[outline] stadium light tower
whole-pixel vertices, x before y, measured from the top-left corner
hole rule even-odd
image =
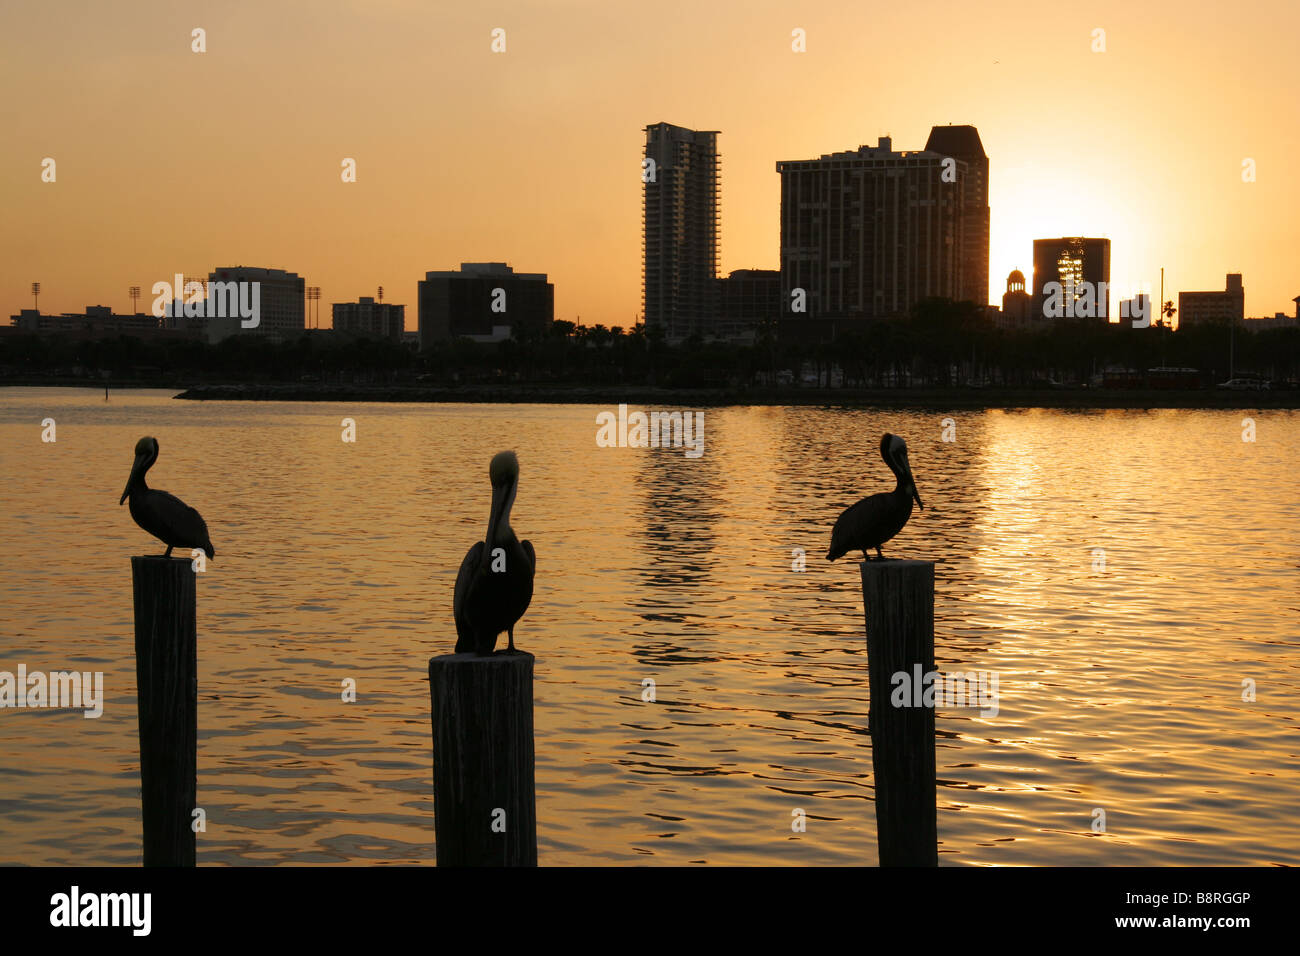
[[[320,287],[307,287],[306,292],[309,305],[309,328],[319,328],[319,311]],[[315,308],[315,325],[310,324],[310,318],[311,312],[310,305],[312,302],[316,303]]]

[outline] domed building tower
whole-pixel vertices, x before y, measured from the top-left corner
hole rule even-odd
[[[1006,289],[1002,301],[1003,327],[1018,329],[1030,326],[1031,298],[1026,289],[1026,278],[1020,270],[1013,270],[1008,276]]]

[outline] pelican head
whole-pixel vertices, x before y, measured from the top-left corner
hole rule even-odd
[[[905,440],[901,437],[887,433],[882,437],[880,449],[881,457],[898,479],[900,486],[910,491],[920,509],[924,511],[924,506],[917,490],[911,470]]]
[[[151,437],[143,437],[137,443],[135,450],[135,459],[130,476],[119,501],[119,505],[125,502],[132,488],[144,475],[157,459],[159,446],[157,440]]]
[[[517,482],[519,473],[519,466],[517,457],[513,451],[502,451],[495,455],[491,461],[489,468],[489,476],[494,489],[500,487],[507,487]]]
[[[516,493],[519,471],[518,459],[513,451],[502,451],[494,456],[489,467],[489,475],[492,486],[492,500],[488,528],[482,562],[486,565],[501,528],[509,529],[509,517]]]

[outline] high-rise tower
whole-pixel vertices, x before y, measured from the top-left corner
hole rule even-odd
[[[660,122],[645,128],[646,138],[642,177],[644,185],[643,231],[644,247],[644,319],[647,331],[661,330],[670,343],[680,342],[694,333],[707,333],[717,317],[716,286],[718,263],[718,193],[719,159],[717,149],[717,131],[697,131]]]
[[[883,318],[904,315],[922,298],[974,299],[963,287],[962,252],[965,206],[961,183],[972,178],[966,161],[929,151],[894,151],[890,137],[880,137],[878,146],[861,146],[856,150],[823,155],[819,159],[777,162],[776,167],[781,176],[781,285],[783,314],[796,319],[801,299],[808,318]]]
[[[962,298],[983,306],[988,304],[989,288],[990,211],[988,197],[989,162],[976,127],[967,125],[959,126],[933,126],[925,150],[962,161],[966,164],[965,178],[958,178],[964,210],[961,238],[960,267],[962,274]]]

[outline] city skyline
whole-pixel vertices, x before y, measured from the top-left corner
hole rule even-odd
[[[721,132],[720,276],[737,269],[779,269],[780,160],[854,149],[888,135],[905,148],[919,148],[931,126],[968,123],[978,128],[990,161],[989,299],[999,299],[1010,270],[1031,271],[1034,238],[1091,235],[1113,240],[1112,280],[1117,300],[1166,274],[1166,293],[1221,288],[1224,274],[1245,274],[1247,316],[1290,312],[1297,279],[1286,255],[1300,189],[1286,170],[1300,135],[1281,121],[1300,89],[1287,64],[1286,24],[1300,25],[1296,9],[1279,5],[1269,27],[1245,25],[1245,40],[1224,48],[1207,4],[1160,4],[1136,14],[1108,4],[1066,23],[1003,3],[988,11],[949,11],[953,35],[934,38],[935,72],[881,41],[885,31],[915,31],[919,15],[899,10],[880,22],[853,8],[791,12],[773,4],[694,11],[690,31],[653,21],[632,32],[595,4],[572,3],[559,10],[518,3],[489,14],[431,11],[396,0],[374,8],[336,3],[334,16],[300,23],[291,9],[213,11],[148,3],[119,13],[76,2],[76,23],[36,8],[0,12],[6,34],[30,38],[6,63],[8,81],[53,74],[0,105],[10,137],[0,159],[7,216],[0,290],[11,313],[31,307],[30,283],[42,282],[41,311],[74,312],[93,302],[129,313],[128,289],[228,262],[256,262],[297,272],[333,302],[351,302],[383,285],[392,301],[414,304],[421,275],[466,261],[499,261],[546,272],[556,287],[555,317],[628,327],[641,312],[641,162],[644,126],[660,121]],[[1078,76],[1070,124],[1044,123],[1059,95],[1052,76]],[[657,45],[672,39],[679,68],[654,82]],[[331,71],[330,59],[351,49],[371,69]],[[1235,81],[1229,90],[1196,64],[1208,58]],[[507,30],[506,52],[491,53],[491,29]],[[191,52],[191,29],[206,29],[206,52]],[[356,183],[341,182],[340,163],[356,159]],[[56,160],[56,181],[41,182],[45,158]],[[806,53],[791,50],[795,29],[806,30]],[[1256,162],[1256,182],[1242,181],[1246,159]],[[133,124],[117,107],[128,101],[141,120]],[[1096,29],[1105,29],[1105,52],[1094,52]]]

